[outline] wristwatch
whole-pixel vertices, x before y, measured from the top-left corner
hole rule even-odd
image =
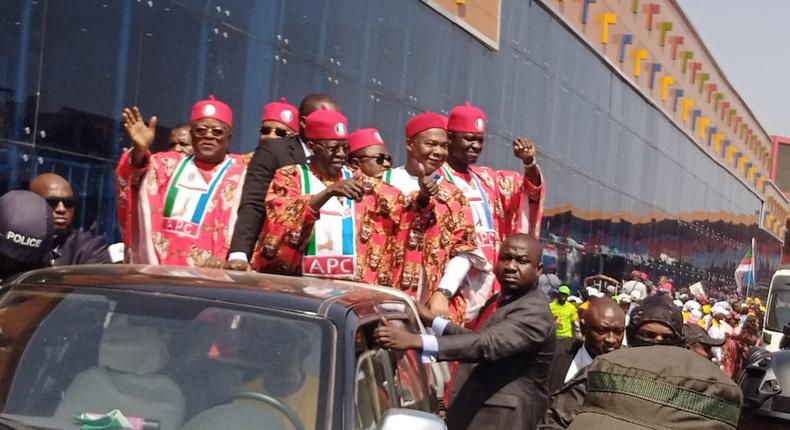
[[[449,300],[452,298],[453,294],[451,291],[443,288],[439,288],[437,291],[441,293],[443,295]]]

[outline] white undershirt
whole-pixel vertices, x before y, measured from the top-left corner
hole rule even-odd
[[[573,360],[570,365],[565,377],[564,382],[567,382],[575,377],[580,370],[589,365],[593,362],[593,358],[591,357],[586,349],[585,345],[582,345],[579,349],[575,355]]]

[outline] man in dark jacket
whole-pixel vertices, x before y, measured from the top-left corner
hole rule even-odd
[[[65,178],[53,173],[44,173],[34,178],[30,184],[30,190],[44,198],[52,209],[54,218],[55,236],[52,253],[52,264],[56,266],[103,263],[112,263],[107,241],[103,237],[86,231],[76,230],[72,227],[75,201],[72,189],[69,183]]]
[[[683,321],[681,311],[666,296],[652,296],[643,300],[640,306],[633,310],[626,331],[627,343],[631,348],[657,345],[685,347],[685,341],[683,333]],[[552,394],[549,400],[549,407],[541,423],[540,430],[551,430],[566,429],[571,423],[579,412],[587,394],[587,379],[590,365],[579,371],[577,375]],[[646,354],[644,360],[651,361],[650,355]]]
[[[584,342],[577,341],[564,348],[559,348],[553,362],[549,391],[553,392],[575,377],[580,370],[592,363],[593,359],[599,355],[613,351],[620,348],[625,334],[625,314],[621,307],[610,298],[592,298],[581,322],[581,331],[584,336]]]
[[[323,94],[310,94],[303,99],[299,108],[299,118],[300,132],[299,136],[291,136],[275,139],[261,140],[248,166],[234,230],[229,250],[227,268],[234,270],[249,270],[253,250],[260,233],[266,217],[264,202],[271,181],[276,170],[285,166],[309,163],[311,155],[303,136],[305,119],[308,115],[324,106],[329,110],[341,112],[338,104],[331,96]]]
[[[495,268],[495,272],[503,293],[492,298],[481,311],[479,331],[474,332],[437,317],[424,307],[420,307],[421,318],[432,327],[437,336],[412,334],[385,321],[376,329],[375,336],[384,346],[398,350],[421,349],[424,357],[432,357],[444,361],[461,361],[451,392],[451,399],[446,420],[448,430],[513,428],[530,430],[534,428],[546,408],[548,377],[556,340],[553,321],[546,298],[537,285],[537,279],[542,269],[542,250],[539,241],[526,234],[517,234],[506,239],[501,247]]]

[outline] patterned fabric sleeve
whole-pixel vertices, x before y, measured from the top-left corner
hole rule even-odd
[[[397,260],[395,256],[403,254],[398,250],[402,247],[398,242],[398,237],[403,210],[403,195],[395,188],[381,181],[371,178],[365,178],[366,186],[371,187],[371,192],[367,194],[360,203],[363,213],[358,218],[360,225],[358,229],[357,248],[357,278],[362,282],[394,287],[396,281],[399,277],[399,266],[403,260]]]
[[[301,180],[298,166],[286,166],[276,171],[269,188],[265,201],[267,216],[252,259],[252,267],[256,270],[264,272],[291,275],[301,275],[301,263],[305,247],[313,230],[314,223],[317,219],[309,205],[310,196],[302,196],[301,191]]]
[[[545,180],[541,172],[541,185],[537,186],[532,183],[527,176],[510,171],[497,171],[497,182],[498,192],[505,216],[505,222],[499,225],[504,227],[509,226],[505,232],[505,236],[520,232],[531,234],[534,238],[539,238],[542,218],[545,189]]]
[[[132,242],[133,216],[133,209],[137,203],[137,193],[141,179],[148,169],[150,164],[151,152],[146,152],[146,165],[142,168],[136,168],[131,165],[130,157],[131,149],[123,152],[116,168],[116,194],[117,214],[122,240],[126,247],[130,247]]]

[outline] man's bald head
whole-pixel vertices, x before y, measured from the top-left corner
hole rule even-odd
[[[542,250],[542,246],[539,240],[528,234],[524,233],[517,233],[506,238],[502,245],[503,247],[507,244],[517,244],[526,247],[528,250],[530,258],[533,262],[538,262],[542,260],[543,251]]]
[[[74,211],[74,202],[73,191],[69,183],[65,178],[53,173],[44,173],[36,177],[31,181],[29,189],[44,198],[49,203],[53,210],[54,224],[56,230],[66,230],[70,228],[73,219]]]
[[[520,233],[509,237],[503,243],[495,267],[495,273],[503,291],[508,294],[522,294],[536,287],[538,277],[542,270],[542,246],[538,240],[529,235]]]
[[[328,110],[340,112],[341,111],[339,106],[335,99],[329,95],[325,94],[315,93],[306,96],[301,102],[299,108],[299,116],[304,119],[311,113],[322,108],[320,107],[325,105]]]
[[[35,177],[30,184],[30,191],[34,192],[46,198],[46,196],[50,191],[55,190],[61,191],[62,190],[67,190],[68,197],[73,194],[71,187],[67,180],[61,176],[53,173],[44,173]]]
[[[316,94],[311,94],[304,97],[299,106],[299,113],[300,133],[303,135],[306,125],[306,120],[307,116],[315,111],[321,109],[323,105],[328,110],[341,112],[339,105],[334,98],[326,94],[314,93]]]
[[[587,309],[581,322],[582,333],[585,335],[585,346],[588,352],[593,358],[598,355],[610,352],[621,347],[625,331],[625,313],[619,305],[611,299],[607,297],[600,298],[592,298],[589,302]]]

